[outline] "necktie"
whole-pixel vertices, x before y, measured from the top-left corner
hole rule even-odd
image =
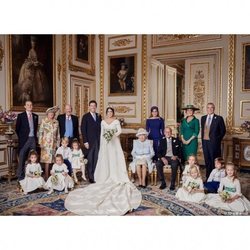
[[[93,117],[96,122],[96,115],[97,114],[93,113]]]
[[[207,126],[210,127],[211,123],[211,116],[209,114],[208,118],[208,122]]]

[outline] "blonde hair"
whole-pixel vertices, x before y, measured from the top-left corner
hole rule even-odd
[[[193,165],[191,165],[189,170],[189,174],[191,174],[191,172],[194,168],[198,174],[198,177],[202,176],[200,175],[199,166],[195,164]]]
[[[225,169],[227,169],[227,167],[232,167],[234,171],[233,176],[233,182],[236,178],[237,180],[237,167],[231,162],[227,162],[225,166]],[[225,171],[226,173],[226,177],[227,175],[227,171]]]
[[[187,161],[188,162],[190,157],[194,157],[195,159],[195,165],[199,166],[197,156],[193,154],[192,154],[188,156]]]
[[[66,142],[68,145],[69,141],[68,137],[62,137],[61,142],[62,144],[62,142]]]

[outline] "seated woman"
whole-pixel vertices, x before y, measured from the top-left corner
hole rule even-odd
[[[130,163],[130,166],[133,173],[137,172],[137,173],[139,180],[139,187],[145,188],[146,186],[146,180],[147,168],[150,174],[151,173],[153,169],[153,165],[152,158],[154,156],[154,152],[153,145],[152,141],[147,139],[148,133],[145,129],[141,128],[140,128],[135,136],[139,138],[133,142],[133,151],[132,149],[133,162]]]

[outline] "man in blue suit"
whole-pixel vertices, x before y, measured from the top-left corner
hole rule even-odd
[[[208,179],[209,176],[213,169],[215,168],[214,163],[215,158],[220,157],[221,157],[221,142],[226,132],[226,129],[223,117],[219,116],[214,113],[215,107],[216,106],[212,103],[208,103],[207,106],[207,115],[201,117],[201,134],[203,151],[206,167],[206,178]]]
[[[25,112],[18,114],[16,125],[16,133],[18,137],[18,143],[19,161],[17,171],[18,182],[19,181],[25,178],[25,162],[28,156],[29,151],[33,149],[34,150],[36,150],[37,137],[38,119],[38,115],[34,113],[32,113],[33,105],[31,101],[26,101],[25,104],[24,109],[25,107]]]

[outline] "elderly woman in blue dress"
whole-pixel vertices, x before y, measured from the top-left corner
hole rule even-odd
[[[147,139],[148,133],[145,129],[141,128],[140,128],[135,136],[139,138],[138,139],[133,141],[133,151],[132,149],[133,162],[130,163],[130,167],[133,173],[137,173],[139,181],[139,187],[145,188],[146,187],[146,183],[147,169],[150,174],[152,172],[154,164],[153,163],[152,159],[154,155],[153,142],[153,141]]]

